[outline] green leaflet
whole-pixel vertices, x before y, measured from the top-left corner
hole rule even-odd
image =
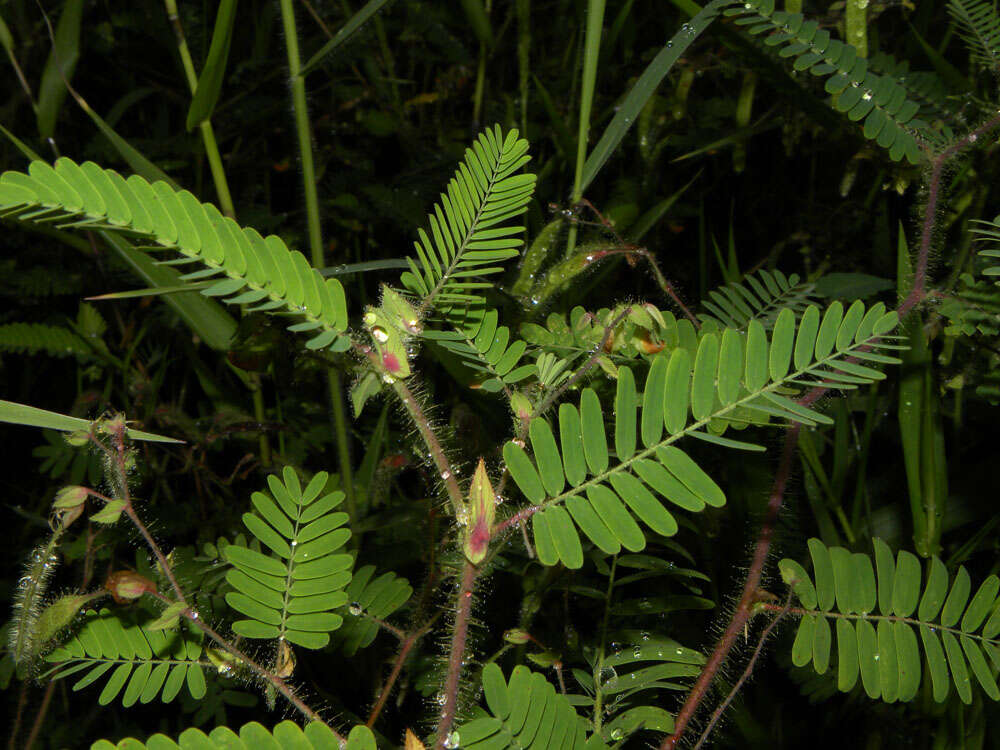
[[[701,302],[706,311],[697,316],[704,322],[713,320],[723,327],[741,330],[746,328],[750,320],[757,320],[767,329],[773,328],[778,316],[782,310],[789,310],[796,316],[801,315],[813,297],[814,285],[802,281],[797,274],[786,275],[779,270],[760,269],[756,274],[746,276],[741,283],[732,282],[709,292],[707,298]]]
[[[888,702],[914,700],[919,690],[925,658],[935,702],[943,702],[953,686],[963,703],[971,703],[973,681],[993,700],[1000,699],[990,660],[1000,653],[1000,578],[992,575],[986,578],[971,597],[972,583],[966,568],[959,566],[949,589],[947,569],[939,558],[931,557],[928,575],[924,581],[918,557],[902,549],[894,560],[886,544],[874,538],[875,572],[869,556],[823,545],[818,539],[810,539],[808,545],[814,568],[813,578],[795,561],[786,559],[778,563],[783,576],[807,612],[800,621],[792,650],[792,662],[801,667],[811,662],[819,674],[827,670],[832,652],[829,623],[835,624],[838,689],[847,693],[860,679],[868,696]]]
[[[504,134],[497,125],[480,134],[469,149],[434,209],[428,217],[429,231],[420,228],[415,246],[416,259],[407,258],[410,270],[400,276],[403,286],[421,300],[419,313],[421,317],[433,310],[450,322],[460,324],[468,307],[483,306],[483,298],[479,291],[491,287],[491,283],[474,279],[499,273],[503,270],[499,263],[517,256],[523,242],[519,237],[524,227],[506,225],[508,220],[523,213],[533,193],[536,177],[531,174],[514,174],[529,161],[527,140],[519,139],[516,129]]]
[[[863,347],[878,351],[897,318],[879,303],[867,310],[857,302],[846,317],[839,302],[822,312],[810,304],[803,313],[797,330],[794,313],[786,311],[777,316],[770,342],[765,328],[757,319],[750,319],[745,335],[735,329],[703,331],[699,341],[690,325],[690,343],[679,334],[674,349],[654,356],[641,395],[630,367],[619,366],[612,421],[613,445],[608,440],[607,416],[595,390],[584,388],[578,405],[562,404],[559,411],[558,436],[545,419],[534,419],[529,427],[530,448],[511,440],[502,451],[511,477],[529,501],[546,509],[533,517],[541,562],[578,567],[582,559],[572,538],[581,533],[605,553],[614,553],[622,547],[636,552],[645,546],[645,538],[635,518],[657,533],[668,536],[677,532],[677,522],[663,501],[692,513],[726,504],[723,491],[676,442],[689,434],[732,449],[756,449],[754,444],[721,437],[725,429],[777,419],[809,425],[832,422],[828,417],[793,400],[795,390],[814,385],[849,388],[885,377],[875,368],[845,367],[844,360]],[[833,572],[817,588],[822,609],[834,606]],[[837,563],[844,571],[853,570],[858,563],[848,555]],[[844,606],[851,610],[854,595],[845,589],[841,594]],[[858,599],[865,602],[874,595],[874,584]],[[568,514],[549,512],[565,503]],[[781,292],[773,276],[762,277]],[[917,605],[908,591],[905,604]]]
[[[527,342],[514,338],[508,327],[498,325],[499,312],[495,309],[470,308],[461,322],[456,322],[456,331],[427,330],[423,332],[423,338],[436,344],[459,359],[472,373],[470,387],[479,388],[487,392],[495,392],[522,381],[536,373],[537,369],[535,365],[521,363],[527,349]]]
[[[378,625],[371,618],[385,619],[408,601],[413,592],[408,580],[389,571],[375,576],[376,568],[372,565],[366,565],[356,569],[346,589],[349,604],[338,611],[344,619],[343,625],[331,635],[334,643],[346,656],[353,656],[359,649],[368,647],[374,642],[379,631]]]
[[[491,662],[484,667],[482,677],[485,700],[491,714],[456,726],[454,739],[457,747],[470,750],[500,749],[514,746],[522,747],[526,750],[547,750],[556,746],[569,750],[608,750],[599,736],[592,736],[589,741],[572,703],[539,673],[534,673],[524,666],[515,666],[508,683],[498,665]]]
[[[348,594],[343,590],[350,584],[353,561],[350,555],[338,552],[350,536],[350,531],[343,527],[348,518],[346,513],[333,511],[345,497],[342,492],[322,494],[329,478],[325,472],[317,473],[303,489],[294,471],[286,466],[281,481],[274,475],[267,477],[271,495],[255,492],[252,501],[256,513],[243,514],[244,523],[253,536],[274,554],[266,555],[234,543],[225,548],[224,556],[233,566],[225,578],[234,590],[225,597],[231,608],[248,618],[233,623],[233,631],[248,638],[283,639],[305,648],[316,649],[324,647],[330,640],[329,633],[340,627],[344,617],[335,611],[348,602]]]
[[[47,655],[44,660],[53,665],[44,675],[54,680],[85,672],[71,687],[76,692],[107,677],[98,699],[99,705],[108,705],[120,697],[123,706],[128,707],[138,702],[145,704],[157,698],[166,703],[175,699],[185,683],[193,698],[199,700],[205,695],[206,687],[202,670],[209,664],[201,661],[202,647],[200,638],[186,630],[154,630],[147,627],[154,619],[138,620],[133,612],[102,609],[85,611],[82,615],[83,623],[70,639]]]
[[[27,222],[39,220],[38,208],[47,222],[64,215],[66,227],[131,232],[146,236],[146,240],[202,262],[207,267],[201,276],[214,276],[216,282],[201,290],[202,295],[224,297],[227,304],[247,304],[249,294],[257,304],[252,310],[276,310],[299,314],[304,322],[293,325],[293,330],[315,331],[306,346],[343,351],[350,343],[342,334],[348,323],[343,286],[335,279],[324,279],[317,270],[311,268],[301,253],[289,251],[281,239],[273,235],[263,238],[252,229],[244,229],[209,204],[201,203],[188,191],[177,191],[162,180],[151,184],[135,174],[126,180],[112,170],[102,169],[90,161],[80,165],[62,156],[53,168],[41,161],[32,162],[27,174],[9,171],[0,176],[0,217]]]
[[[91,750],[183,750],[193,748],[200,750],[227,750],[238,747],[265,747],[283,750],[334,750],[340,747],[337,737],[329,727],[318,721],[312,722],[302,728],[287,719],[269,730],[257,722],[252,722],[235,731],[223,726],[217,727],[207,734],[196,728],[187,729],[178,736],[176,741],[162,734],[153,735],[145,743],[134,738],[123,739],[116,744],[103,740],[91,744]],[[375,738],[371,730],[361,724],[350,730],[344,750],[376,750]]]
[[[850,44],[835,39],[814,20],[807,20],[802,14],[776,10],[774,0],[751,0],[745,3],[736,3],[722,11],[723,15],[733,17],[736,25],[746,27],[746,33],[760,37],[764,45],[781,49],[779,55],[792,59],[792,68],[826,78],[825,91],[834,96],[833,106],[853,121],[862,123],[862,135],[887,151],[890,158],[895,161],[906,159],[914,165],[925,159],[917,138],[932,139],[936,135],[925,122],[917,118],[920,105],[908,97],[908,92],[897,79],[870,71],[867,59]]]
[[[1000,19],[994,6],[982,0],[950,0],[947,9],[956,22],[958,32],[965,42],[970,52],[971,59],[984,68],[995,69],[1000,62]]]

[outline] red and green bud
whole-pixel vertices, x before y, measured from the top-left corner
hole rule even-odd
[[[479,564],[486,556],[495,515],[495,495],[487,474],[484,461],[481,457],[472,479],[466,509],[469,518],[465,528],[464,552],[470,563]]]
[[[510,629],[504,632],[503,638],[507,642],[516,645],[522,645],[530,641],[531,639],[530,635],[525,631],[520,629]]]
[[[531,419],[533,412],[533,408],[530,399],[524,394],[518,391],[511,393],[510,401],[510,405],[519,426],[521,423]]]
[[[369,308],[362,319],[372,338],[378,358],[378,365],[384,377],[389,379],[396,378],[402,379],[408,377],[411,373],[408,357],[401,331],[393,325],[386,314],[381,309]]]
[[[116,603],[121,604],[136,600],[145,594],[157,592],[156,585],[149,579],[133,571],[118,571],[109,575],[105,582],[105,589],[110,592]]]

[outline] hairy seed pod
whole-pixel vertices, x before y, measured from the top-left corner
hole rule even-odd
[[[9,632],[8,649],[15,663],[20,666],[28,662],[36,651],[38,622],[44,598],[50,581],[59,561],[55,551],[61,533],[58,531],[53,534],[48,543],[33,550],[25,566],[24,572],[17,585],[13,600],[13,612],[12,625]]]

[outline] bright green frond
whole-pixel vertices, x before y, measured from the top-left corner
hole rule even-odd
[[[301,315],[303,319],[291,329],[314,332],[306,346],[313,349],[330,347],[341,351],[350,344],[342,334],[348,325],[346,302],[340,281],[323,278],[298,251],[291,251],[275,234],[265,238],[223,216],[213,204],[202,203],[188,191],[177,191],[162,181],[151,184],[135,174],[126,180],[114,170],[103,169],[89,161],[81,165],[61,156],[53,167],[42,161],[31,162],[27,174],[9,171],[0,176],[0,217],[25,223],[55,224],[62,228],[100,229],[124,232],[203,263],[207,268],[181,278],[215,281],[200,292],[232,304],[255,305],[249,310],[278,311]]]
[[[606,750],[607,746],[598,737],[588,738],[573,706],[542,674],[533,672],[523,665],[515,667],[508,683],[499,667],[493,662],[483,668],[484,699],[490,712],[489,716],[472,720],[458,726],[446,746],[474,750],[482,750],[519,747],[529,750],[547,750],[558,747],[568,750]]]
[[[527,349],[527,342],[514,338],[509,328],[498,324],[499,316],[497,309],[474,308],[463,322],[456,322],[456,330],[450,331],[427,330],[424,334],[425,338],[436,342],[444,349],[458,357],[466,367],[474,371],[475,375],[472,385],[487,392],[497,392],[507,385],[515,384],[536,373],[535,365],[522,363],[522,359]]]
[[[419,311],[422,318],[433,309],[446,320],[461,319],[466,309],[484,305],[481,290],[492,288],[493,283],[482,278],[502,272],[501,263],[519,255],[524,227],[510,225],[509,221],[525,211],[534,189],[535,175],[515,173],[530,160],[527,141],[519,138],[516,129],[504,135],[498,125],[481,133],[466,152],[463,160],[428,219],[429,228],[420,230],[415,244],[416,258],[409,258],[410,271],[401,275],[402,284],[420,300]]]
[[[849,692],[860,679],[869,697],[889,702],[913,700],[919,692],[925,663],[934,700],[943,703],[953,685],[962,702],[971,703],[973,677],[990,699],[1000,700],[993,665],[1000,663],[1000,578],[991,574],[975,590],[967,570],[961,565],[949,584],[948,570],[939,558],[931,557],[928,574],[923,577],[919,558],[902,549],[894,558],[886,543],[876,538],[874,542],[874,567],[869,556],[837,547],[828,548],[815,538],[808,543],[813,565],[813,578],[797,562],[784,558],[779,564],[783,579],[792,589],[804,609],[792,650],[792,662],[800,667],[811,663],[818,673],[836,669],[838,690]],[[831,621],[835,624],[836,652],[832,652]]]
[[[723,436],[727,429],[778,421],[813,425],[832,422],[826,415],[798,403],[794,396],[810,386],[846,389],[885,378],[874,365],[898,361],[877,351],[890,345],[884,337],[896,326],[896,316],[879,303],[867,310],[857,301],[846,312],[838,301],[822,313],[814,306],[807,307],[797,324],[789,308],[777,316],[770,338],[760,322],[752,318],[745,332],[730,328],[708,334],[654,356],[641,395],[630,368],[619,367],[612,429],[605,430],[606,411],[594,389],[583,389],[578,411],[570,404],[560,409],[560,432],[580,430],[583,438],[562,434],[558,438],[545,420],[531,422],[530,447],[511,441],[504,446],[503,455],[513,480],[532,504],[544,506],[532,521],[540,562],[579,568],[583,561],[579,538],[581,532],[606,553],[643,549],[646,539],[638,522],[665,537],[677,533],[676,509],[698,512],[708,506],[719,507],[727,501],[722,490],[676,442],[685,436],[740,450],[764,450],[761,446]],[[657,496],[670,502],[670,510]]]
[[[301,728],[293,722],[285,720],[269,730],[257,722],[248,723],[236,731],[223,726],[217,727],[207,734],[196,728],[190,728],[181,733],[175,740],[162,734],[153,735],[145,742],[132,738],[123,739],[116,744],[103,739],[91,745],[91,750],[230,750],[236,748],[270,748],[274,750],[341,750],[341,746],[335,734],[322,722],[312,722]],[[351,730],[343,750],[377,750],[375,738],[371,730],[361,724]]]
[[[149,703],[158,697],[164,704],[173,701],[185,685],[193,698],[200,700],[206,693],[204,670],[215,668],[208,660],[202,658],[201,638],[185,630],[151,630],[146,627],[151,621],[138,621],[126,612],[104,610],[83,612],[83,623],[70,640],[46,656],[46,661],[56,665],[45,674],[53,679],[65,678],[79,673],[83,675],[71,686],[75,692],[97,682],[104,685],[97,702],[106,706],[120,696],[123,706],[128,707],[136,703]]]
[[[814,285],[801,281],[797,274],[787,276],[778,270],[772,271],[762,269],[753,275],[749,275],[740,283],[731,283],[712,291],[702,303],[707,312],[699,315],[700,320],[714,320],[722,326],[737,329],[745,328],[751,320],[757,320],[767,329],[772,328],[780,310],[789,309],[797,315],[802,313],[811,300]]]
[[[233,631],[247,638],[282,639],[309,649],[323,648],[330,641],[329,633],[340,627],[344,618],[335,611],[347,604],[348,595],[345,589],[351,580],[352,556],[341,550],[351,535],[346,525],[348,515],[334,510],[343,500],[344,492],[323,493],[329,476],[324,472],[317,473],[303,489],[294,471],[286,466],[281,481],[275,474],[268,477],[270,493],[256,492],[251,498],[256,513],[245,513],[242,520],[250,532],[270,554],[232,543],[224,549],[224,556],[233,566],[225,578],[235,591],[226,594],[226,603],[249,619],[235,621]]]

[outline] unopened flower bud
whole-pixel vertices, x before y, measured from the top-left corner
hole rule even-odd
[[[120,604],[135,600],[147,593],[156,593],[157,589],[152,581],[133,571],[120,571],[110,574],[105,583],[105,588],[109,591],[116,602]]]

